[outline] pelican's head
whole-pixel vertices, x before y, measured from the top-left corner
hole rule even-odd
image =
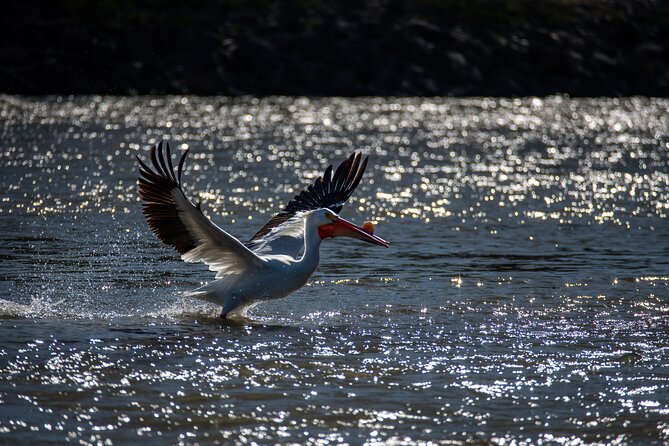
[[[341,236],[354,238],[362,240],[366,242],[386,247],[389,247],[389,243],[381,238],[373,234],[373,225],[367,224],[362,227],[356,225],[342,218],[330,209],[324,208],[313,211],[309,216],[310,220],[314,221],[318,228],[318,232],[321,239],[332,238]]]

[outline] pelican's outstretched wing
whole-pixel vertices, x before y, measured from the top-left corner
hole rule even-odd
[[[169,146],[165,141],[151,148],[150,156],[153,169],[149,167],[137,157],[140,164],[139,195],[143,202],[143,211],[150,227],[159,239],[176,249],[186,262],[205,262],[211,270],[217,272],[217,279],[228,274],[241,273],[263,265],[264,261],[238,240],[217,226],[203,214],[199,206],[194,206],[186,197],[182,189],[181,175],[183,167],[188,151],[184,152],[180,160],[176,175],[172,162]]]
[[[252,238],[246,245],[256,252],[291,255],[296,258],[303,246],[303,225],[298,213],[306,211],[327,208],[339,213],[348,199],[361,181],[367,165],[368,157],[362,158],[361,153],[354,153],[339,165],[334,172],[332,165],[327,168],[322,176],[316,179],[312,184],[295,196],[281,212],[277,214],[259,231]]]

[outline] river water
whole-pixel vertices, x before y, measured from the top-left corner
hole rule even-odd
[[[2,155],[0,218],[0,444],[54,443],[101,444],[319,443],[568,444],[663,444],[669,436],[669,100],[536,98],[518,99],[331,98],[39,97],[0,96],[0,148]],[[213,276],[203,265],[186,264],[155,238],[144,222],[136,191],[136,155],[147,156],[148,146],[164,137],[177,149],[192,148],[184,179],[187,191],[216,223],[245,240],[281,206],[328,165],[359,149],[371,157],[366,177],[341,215],[356,222],[375,220],[377,234],[393,243],[389,250],[341,238],[323,243],[321,265],[306,287],[289,297],[252,308],[247,321],[219,321],[217,308],[182,296]]]

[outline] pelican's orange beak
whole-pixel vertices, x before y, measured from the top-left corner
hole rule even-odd
[[[322,239],[341,236],[355,238],[370,243],[386,247],[391,246],[388,242],[373,234],[373,229],[368,229],[374,226],[370,224],[366,224],[364,228],[356,225],[340,217],[339,217],[331,223],[319,226],[319,234]]]

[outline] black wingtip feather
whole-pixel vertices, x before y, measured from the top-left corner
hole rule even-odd
[[[176,182],[177,182],[176,176],[175,176],[171,153],[170,150],[169,143],[167,146],[166,152],[167,150],[167,156],[166,156],[169,168],[168,169],[169,172],[172,179]]]
[[[138,181],[138,186],[139,195],[143,202],[143,212],[151,229],[159,239],[175,248],[181,255],[196,247],[197,243],[180,218],[174,194],[175,189],[183,194],[181,187],[181,174],[187,151],[182,154],[178,169],[178,181],[174,171],[169,144],[161,142],[157,145],[152,146],[150,152],[152,169],[137,156],[140,167],[139,171],[141,176]]]
[[[357,173],[353,180],[350,183],[347,193],[350,196],[355,189],[356,189],[360,182],[365,172],[367,166],[368,158],[369,157],[365,157],[360,164],[357,170]]]
[[[182,172],[184,163],[186,159],[186,157],[190,150],[190,147],[183,152],[178,167],[178,183],[180,187],[182,183]]]

